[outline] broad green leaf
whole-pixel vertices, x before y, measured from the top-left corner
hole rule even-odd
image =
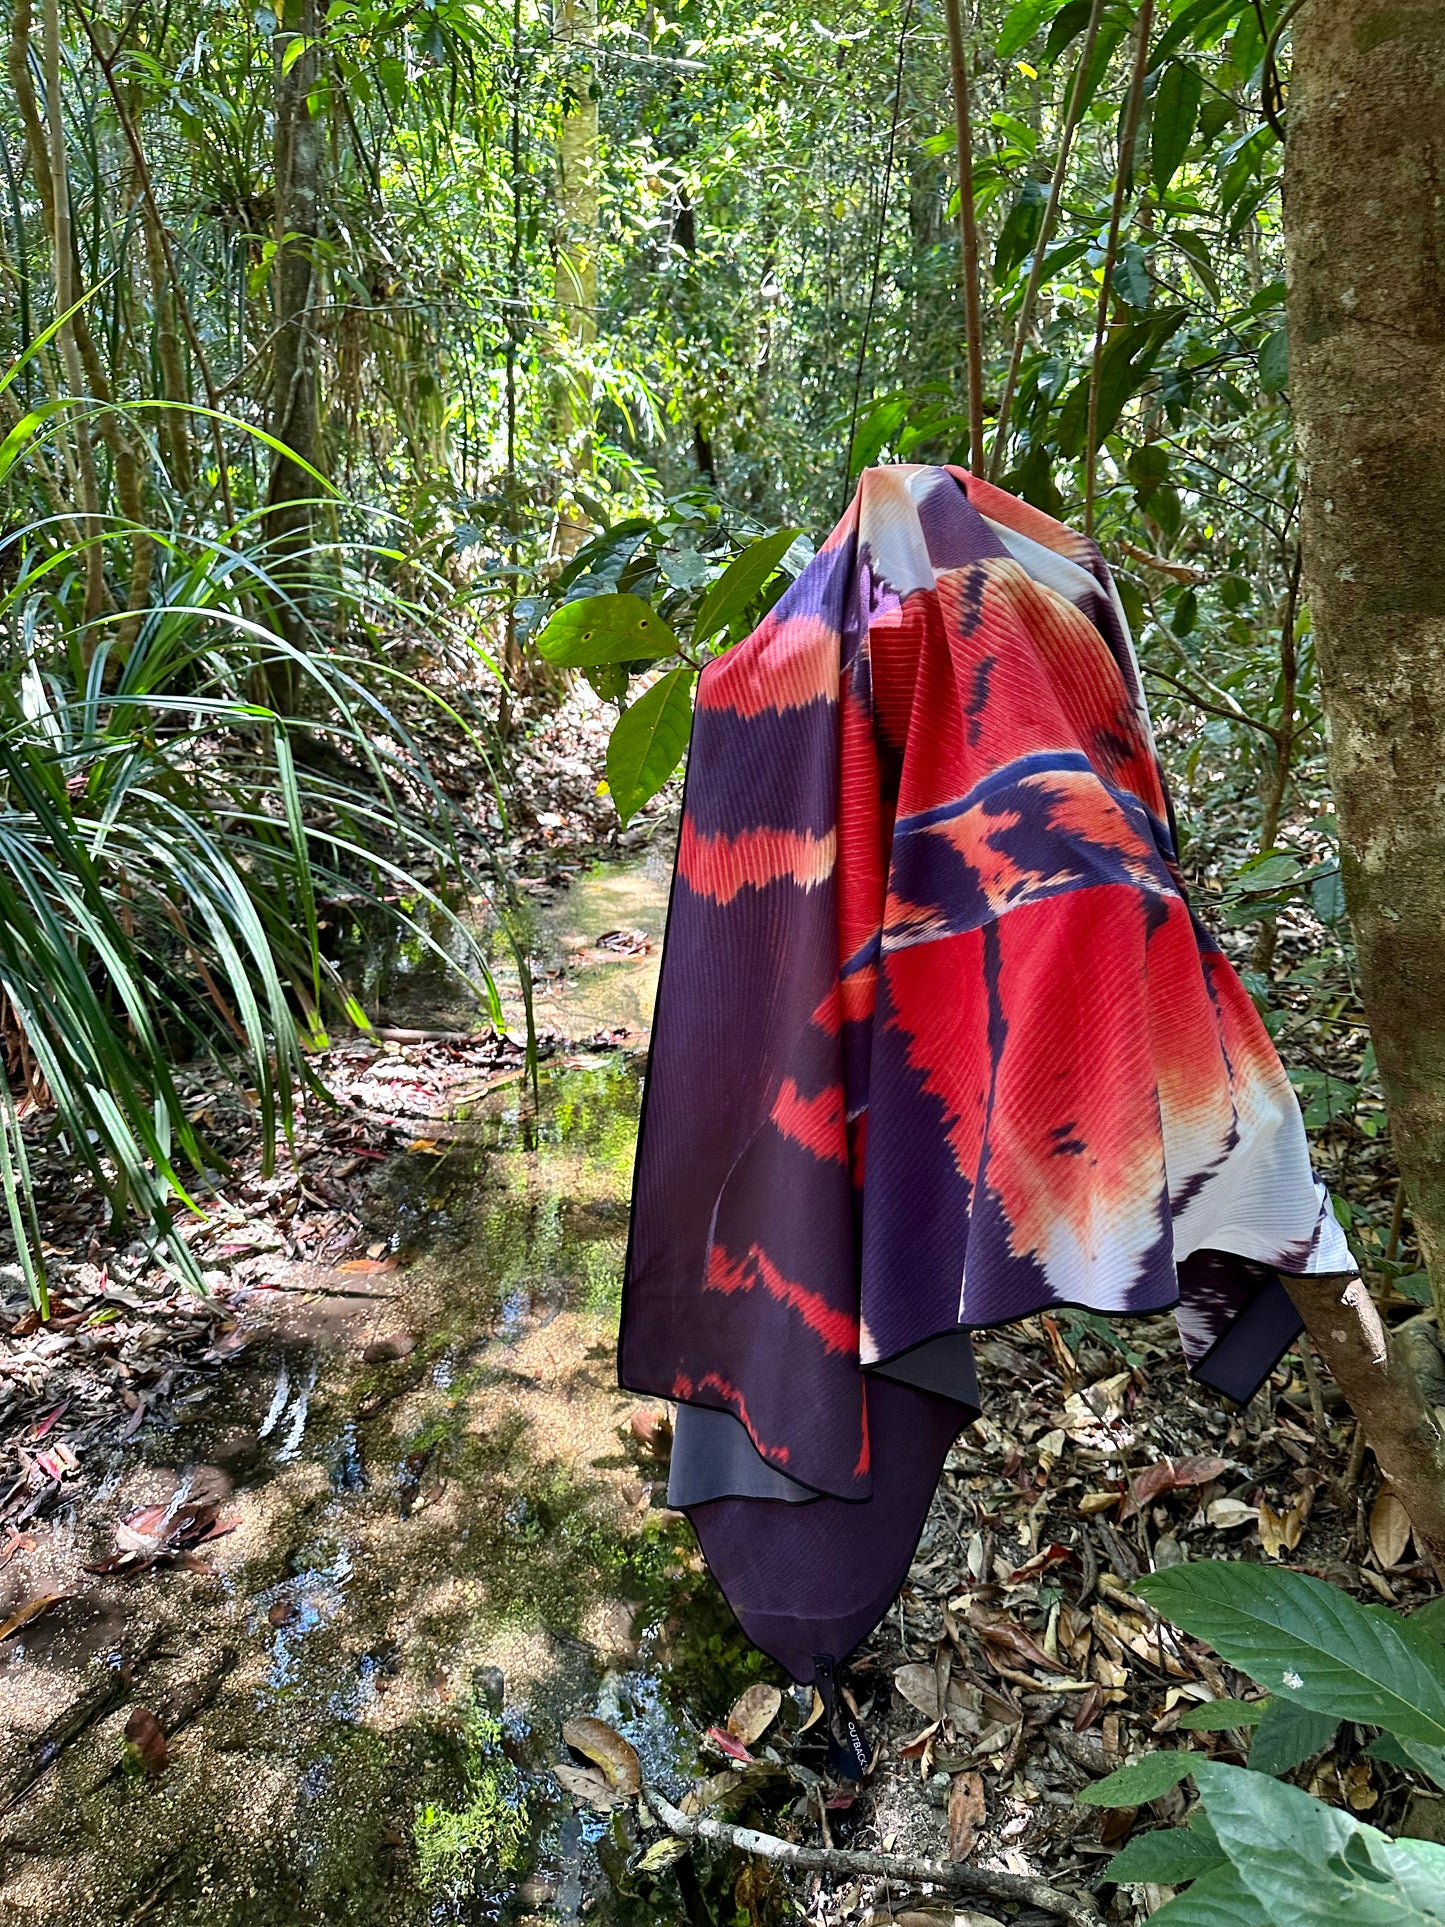
[[[1136,1588],[1157,1610],[1193,1636],[1208,1641],[1227,1663],[1247,1673],[1270,1692],[1330,1717],[1380,1726],[1402,1738],[1431,1745],[1445,1744],[1445,1650],[1421,1628],[1378,1609],[1364,1607],[1339,1589],[1300,1573],[1241,1562],[1196,1561],[1143,1576]]]
[[[1126,403],[1145,383],[1164,341],[1178,324],[1182,311],[1174,308],[1116,331],[1107,344],[1101,357],[1097,427],[1100,445],[1112,432]],[[1056,434],[1059,451],[1069,457],[1082,452],[1087,429],[1089,377],[1086,373],[1071,389],[1060,410]]]
[[[536,641],[539,652],[548,660],[567,667],[587,667],[624,661],[652,660],[678,652],[679,644],[667,622],[640,598],[625,592],[587,597],[564,605],[553,614]]]
[[[1410,1625],[1427,1633],[1438,1642],[1445,1644],[1445,1594],[1424,1603],[1410,1617]]]
[[[1001,228],[994,255],[993,272],[996,283],[1005,281],[1033,251],[1043,221],[1048,195],[1048,186],[1044,181],[1026,176]]]
[[[1445,1789],[1445,1748],[1427,1746],[1420,1743],[1402,1741],[1389,1734],[1381,1734],[1367,1750],[1370,1756],[1400,1767],[1422,1773],[1438,1787]]]
[[[1216,1842],[1188,1828],[1162,1828],[1137,1835],[1106,1865],[1102,1878],[1121,1884],[1151,1883],[1178,1885],[1228,1864],[1226,1856]]]
[[[1018,0],[1005,17],[995,48],[995,55],[1000,60],[1008,60],[1018,53],[1049,19],[1059,10],[1060,0]]]
[[[1081,1790],[1076,1797],[1081,1804],[1108,1807],[1141,1805],[1160,1797],[1190,1774],[1199,1756],[1190,1750],[1151,1753],[1131,1764],[1116,1770],[1101,1780]]]
[[[1279,1927],[1273,1916],[1267,1914],[1242,1881],[1233,1866],[1227,1863],[1199,1877],[1184,1893],[1150,1915],[1151,1927],[1223,1927]]]
[[[686,747],[690,727],[692,668],[684,664],[667,673],[622,713],[610,736],[606,760],[608,784],[620,816],[625,822],[662,787],[677,766]]]
[[[1229,24],[1246,10],[1247,0],[1195,0],[1178,13],[1153,50],[1153,60],[1156,66],[1168,58],[1179,48],[1186,45],[1202,46],[1218,40]]]
[[[1340,870],[1337,866],[1315,877],[1311,885],[1311,904],[1315,914],[1322,922],[1332,926],[1340,922],[1346,913],[1342,877]]]
[[[1335,1736],[1339,1723],[1337,1719],[1281,1698],[1269,1701],[1264,1715],[1255,1732],[1248,1756],[1248,1765],[1255,1771],[1277,1776],[1288,1772],[1328,1746]]]
[[[907,420],[911,405],[911,396],[905,395],[887,397],[873,406],[858,426],[853,438],[849,467],[851,480],[866,468],[872,466],[886,443],[893,443]]]
[[[1258,362],[1261,389],[1267,394],[1278,394],[1287,387],[1289,379],[1289,354],[1287,332],[1283,326],[1269,334],[1259,351]]]
[[[1201,1760],[1195,1768],[1196,1782],[1217,1838],[1243,1883],[1273,1921],[1299,1927],[1445,1927],[1445,1847],[1414,1841],[1392,1842],[1386,1835],[1283,1781],[1215,1761]]]
[[[1055,16],[1042,58],[1042,63],[1047,65],[1056,60],[1085,29],[1091,12],[1091,0],[1068,0]]]
[[[1203,90],[1203,76],[1196,67],[1176,61],[1167,68],[1158,86],[1153,103],[1150,164],[1150,177],[1156,192],[1162,195],[1167,189],[1184,158],[1194,134]]]
[[[693,645],[699,646],[727,627],[746,610],[783,558],[800,532],[798,528],[787,528],[756,539],[733,560],[704,596],[693,628]]]
[[[1221,1699],[1211,1702],[1192,1706],[1180,1713],[1177,1724],[1183,1730],[1212,1732],[1259,1726],[1271,1701],[1263,1700],[1246,1702],[1236,1699]]]

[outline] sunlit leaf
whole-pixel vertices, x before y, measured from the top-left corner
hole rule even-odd
[[[661,788],[677,767],[686,748],[691,722],[691,689],[694,671],[686,664],[665,674],[622,713],[610,736],[607,753],[607,781],[619,814],[625,823]]]
[[[536,640],[538,651],[545,659],[566,667],[587,667],[656,659],[677,652],[679,644],[667,621],[639,597],[623,592],[590,596],[567,603],[553,614]]]

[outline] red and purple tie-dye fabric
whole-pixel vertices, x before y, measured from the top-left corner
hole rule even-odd
[[[1126,627],[1098,550],[1037,511],[955,470],[869,470],[843,522],[754,635],[702,673],[636,1178],[620,1363],[626,1386],[732,1413],[766,1462],[822,1495],[865,1503],[875,1488],[869,1374],[934,1339],[1069,1304],[1107,1315],[1177,1308],[1185,1354],[1203,1378],[1247,1397],[1299,1328],[1274,1272],[1349,1270],[1351,1262],[1310,1165],[1295,1097],[1252,1002],[1185,902],[1171,818]]]

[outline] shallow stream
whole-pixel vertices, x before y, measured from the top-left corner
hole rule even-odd
[[[699,1732],[765,1667],[736,1632],[678,1521],[661,1506],[663,1473],[628,1430],[636,1401],[616,1389],[613,1357],[631,1163],[663,907],[663,880],[638,869],[583,881],[549,922],[558,964],[540,1019],[571,1036],[625,1029],[625,1048],[581,1053],[545,1068],[536,1109],[516,1082],[482,1101],[434,1146],[377,1165],[368,1217],[384,1225],[397,1268],[303,1280],[235,1363],[182,1404],[174,1431],[142,1438],[107,1501],[116,1518],[143,1504],[215,1496],[230,1531],[201,1548],[201,1562],[107,1579],[82,1572],[94,1544],[73,1532],[69,1600],[0,1647],[0,1915],[9,1927],[203,1923],[208,1927],[408,1927],[421,1922],[731,1920],[695,1886],[629,1872],[630,1845],[606,1816],[576,1811],[550,1776],[562,1717],[599,1711],[634,1742],[647,1768],[665,1778],[697,1763]],[[139,1705],[165,1729],[168,1764],[152,1775],[124,1729]],[[614,959],[595,940],[618,926],[645,932],[651,948]]]

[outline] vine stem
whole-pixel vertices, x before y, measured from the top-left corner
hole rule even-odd
[[[1082,117],[1084,92],[1106,0],[1095,0],[1086,27],[1083,47],[1075,70],[1044,215],[1034,245],[1029,276],[1016,320],[1014,338],[997,418],[987,477],[996,482],[1002,469],[1010,415],[1025,345],[1042,277],[1043,262],[1056,225],[1065,177],[1079,121]]]
[[[973,187],[972,150],[972,127],[965,44],[960,0],[945,0],[958,160],[960,237],[966,336],[967,380],[971,472],[982,479],[984,472],[982,314],[978,236]]]
[[[1149,43],[1155,0],[1142,0],[1137,20],[1135,53],[1113,193],[1108,239],[1099,296],[1089,382],[1085,458],[1085,535],[1093,535],[1101,368],[1108,326],[1110,296],[1121,228],[1124,202],[1133,180],[1133,155],[1148,64]]]

